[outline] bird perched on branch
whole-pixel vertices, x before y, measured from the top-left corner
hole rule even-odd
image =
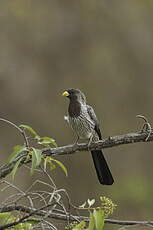
[[[92,107],[86,104],[86,98],[85,96],[80,90],[76,89],[69,89],[64,92],[63,93],[62,95],[67,97],[71,100],[70,101],[68,109],[68,120],[71,127],[73,129],[77,136],[77,143],[79,139],[87,139],[88,141],[89,146],[91,142],[94,142],[102,139],[98,120],[94,111]],[[112,175],[110,171],[107,163],[101,150],[92,150],[91,152],[94,163],[98,178],[100,183],[104,185],[112,185],[114,181]]]

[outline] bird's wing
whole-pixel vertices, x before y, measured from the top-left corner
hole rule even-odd
[[[99,126],[99,122],[93,108],[89,105],[87,105],[87,110],[90,117],[93,122],[94,122],[95,126],[95,130],[98,135],[99,139],[101,140],[102,139],[101,132]]]

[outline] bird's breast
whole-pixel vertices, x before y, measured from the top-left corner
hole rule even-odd
[[[92,134],[93,130],[93,124],[89,121],[83,117],[81,116],[77,116],[79,117],[69,117],[69,122],[71,127],[74,131],[79,137],[81,139],[89,139]]]

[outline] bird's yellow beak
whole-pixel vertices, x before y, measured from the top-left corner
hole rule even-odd
[[[64,91],[62,94],[62,96],[67,96],[65,97],[69,96],[69,95],[68,91]]]

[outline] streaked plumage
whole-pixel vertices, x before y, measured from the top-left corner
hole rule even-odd
[[[68,120],[71,127],[77,135],[79,139],[87,139],[92,142],[97,141],[101,139],[101,133],[99,127],[99,123],[95,113],[92,107],[86,104],[86,100],[85,96],[80,90],[72,89],[68,89],[62,94],[70,99],[70,101],[68,109]],[[98,178],[101,184],[107,185],[111,185],[114,181],[106,161],[101,150],[93,150],[95,151],[91,151]]]

